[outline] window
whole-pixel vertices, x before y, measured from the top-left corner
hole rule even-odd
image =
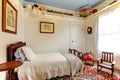
[[[111,12],[109,12],[103,15],[99,16],[98,25],[98,50],[102,51],[106,51],[113,52],[117,54],[118,53],[120,53],[120,8],[118,9],[117,9]]]

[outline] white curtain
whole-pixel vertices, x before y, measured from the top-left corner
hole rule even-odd
[[[103,51],[114,52],[116,56],[117,55],[120,55],[120,8],[116,9],[114,11],[106,13],[106,14],[99,16],[98,21],[98,49],[99,51]]]

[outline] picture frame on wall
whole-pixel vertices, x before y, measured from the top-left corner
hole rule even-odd
[[[7,0],[3,0],[2,3],[2,31],[5,32],[12,33],[13,34],[17,34],[17,11],[13,5]]]
[[[88,27],[87,29],[87,33],[90,34],[92,34],[92,27]]]
[[[54,32],[54,23],[52,22],[40,22],[40,33],[49,33],[53,34]]]

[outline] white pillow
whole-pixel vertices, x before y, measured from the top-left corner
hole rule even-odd
[[[32,60],[36,55],[31,49],[30,47],[24,46],[22,47],[20,48],[22,48],[25,55],[27,59],[28,60]]]

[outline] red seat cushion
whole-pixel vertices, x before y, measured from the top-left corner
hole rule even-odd
[[[93,57],[91,55],[87,54],[85,55],[84,56],[84,60],[87,61],[94,61]]]

